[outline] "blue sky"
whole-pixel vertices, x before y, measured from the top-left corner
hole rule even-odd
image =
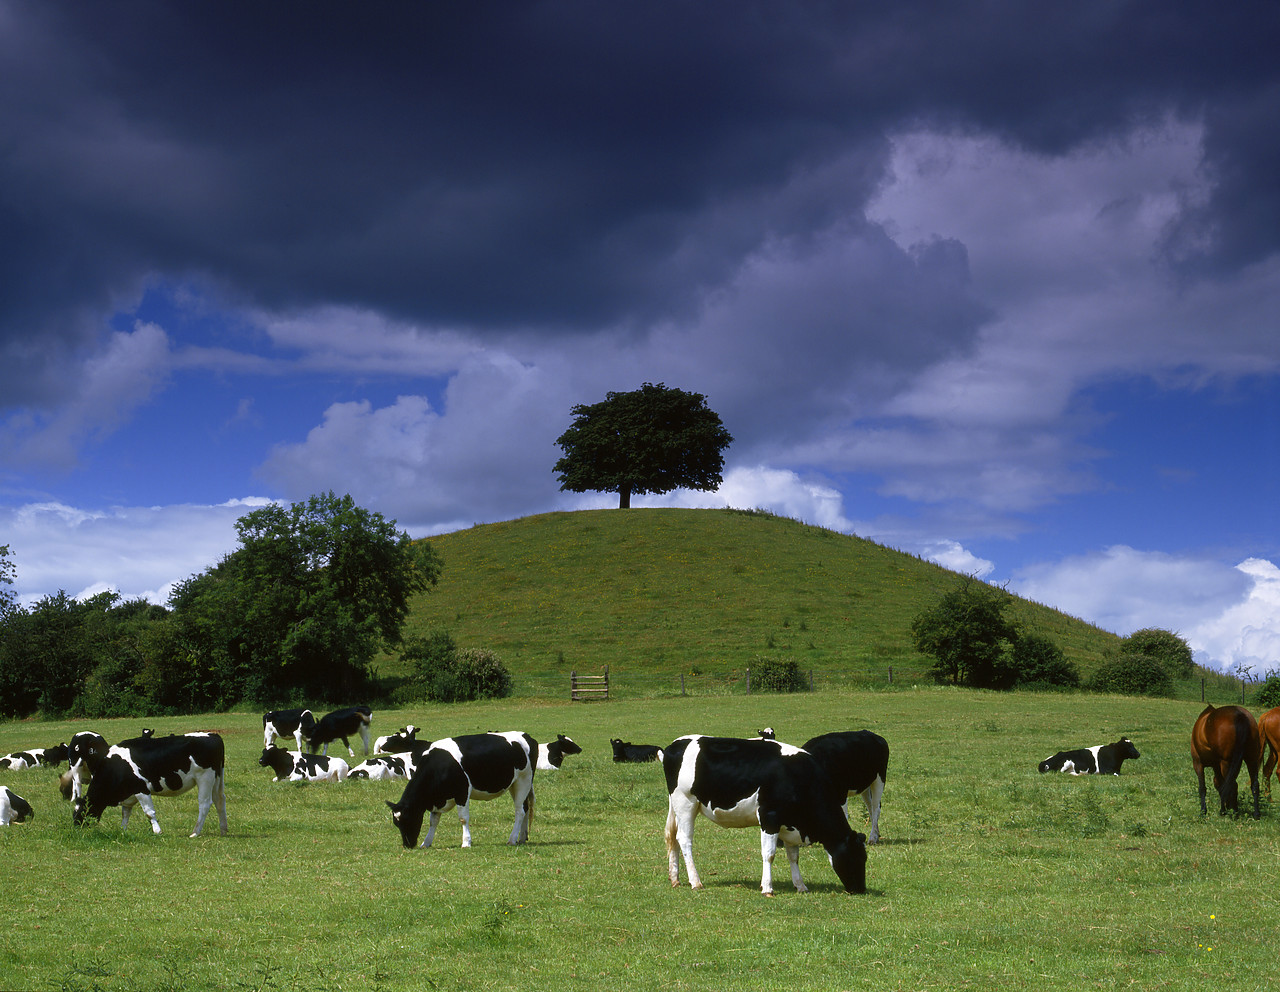
[[[418,536],[549,510],[614,505],[614,497],[560,493],[551,470],[572,406],[653,381],[703,393],[734,436],[721,490],[636,500],[637,504],[762,507],[933,558],[1124,634],[1147,625],[1179,631],[1208,665],[1280,669],[1280,62],[1280,7],[1095,1],[1052,10],[1014,2],[874,6],[698,4],[454,3],[370,8],[320,3],[181,5],[133,0],[107,8],[0,1],[0,231],[0,544],[10,545],[20,598],[111,589],[164,601],[169,587],[234,549],[234,519],[261,502],[346,491]]]

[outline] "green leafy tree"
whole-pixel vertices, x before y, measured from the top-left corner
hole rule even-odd
[[[1147,628],[1136,631],[1122,640],[1120,650],[1121,654],[1145,656],[1161,664],[1173,679],[1191,678],[1194,673],[1194,663],[1192,651],[1185,640],[1172,631],[1156,628]]]
[[[338,497],[331,492],[285,507],[274,503],[241,517],[236,524],[241,546],[214,569],[179,587],[171,603],[184,631],[185,645],[200,654],[193,667],[196,678],[228,680],[250,698],[267,703],[296,698],[342,700],[365,688],[372,659],[380,648],[398,645],[412,596],[437,583],[442,564],[429,543],[415,542],[379,514],[357,506],[349,495]]]
[[[916,650],[935,659],[931,671],[938,682],[973,687],[1007,687],[1013,683],[1012,671],[1005,659],[1005,645],[1017,640],[1017,629],[1003,614],[1012,598],[1007,592],[984,583],[970,575],[962,579],[956,588],[944,594],[936,605],[916,615],[910,627]]]
[[[713,490],[722,484],[723,451],[733,440],[716,413],[707,406],[705,395],[645,382],[640,389],[628,392],[608,392],[603,402],[572,407],[573,423],[555,442],[565,453],[553,467],[563,491],[581,492],[594,491],[619,493],[619,508],[629,508],[632,495],[663,494],[678,488]]]

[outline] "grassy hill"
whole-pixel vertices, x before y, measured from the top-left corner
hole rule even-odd
[[[910,646],[910,620],[955,584],[960,576],[929,562],[853,537],[757,511],[661,509],[630,509],[553,513],[476,527],[430,539],[445,563],[440,585],[415,601],[406,634],[448,629],[460,646],[493,648],[516,677],[598,671],[607,665],[613,677],[739,672],[760,658],[795,659],[804,671],[845,682],[885,682],[890,665],[896,678],[921,680],[930,662]],[[1051,637],[1087,676],[1117,636],[1039,604],[1017,599],[1011,613],[1025,628]],[[383,675],[404,675],[397,658],[385,658],[377,665]]]

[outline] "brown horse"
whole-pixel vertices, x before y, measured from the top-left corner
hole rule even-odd
[[[1256,720],[1246,708],[1233,705],[1216,708],[1209,704],[1193,725],[1192,740],[1193,766],[1199,780],[1199,795],[1202,815],[1207,813],[1204,768],[1212,766],[1214,785],[1220,796],[1220,815],[1231,811],[1239,812],[1237,780],[1242,762],[1248,767],[1254,804],[1253,818],[1260,818],[1258,770],[1262,754],[1262,743]]]
[[[1271,784],[1270,779],[1272,772],[1276,770],[1277,761],[1280,756],[1280,706],[1266,712],[1259,718],[1258,725],[1264,751],[1269,746],[1271,751],[1263,768],[1262,778],[1265,785],[1268,799],[1271,799]]]

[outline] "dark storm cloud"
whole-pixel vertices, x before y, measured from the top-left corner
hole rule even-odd
[[[1169,114],[1204,121],[1210,202],[1192,205],[1170,242],[1185,266],[1247,264],[1275,251],[1280,225],[1275,115],[1280,84],[1280,6],[1273,3],[903,3],[420,3],[17,3],[0,0],[0,221],[7,234],[0,248],[0,387],[7,404],[51,396],[64,366],[101,331],[90,318],[135,298],[147,278],[201,278],[241,302],[281,309],[331,302],[366,307],[418,322],[467,328],[592,329],[678,317],[774,240],[798,243],[855,218],[882,179],[892,130],[919,126],[990,133],[1039,153],[1057,153]],[[808,196],[780,194],[838,162],[842,180]],[[967,317],[954,325],[960,339],[975,327]]]

